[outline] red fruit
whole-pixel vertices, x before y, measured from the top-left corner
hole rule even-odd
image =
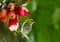
[[[1,17],[6,17],[8,13],[7,9],[2,9],[1,13]]]
[[[9,19],[15,19],[17,15],[16,15],[14,11],[10,11],[8,15]]]
[[[20,16],[25,17],[29,15],[29,10],[26,8],[21,6],[17,6],[15,9],[16,14],[19,14]]]
[[[10,31],[14,32],[17,31],[19,24],[17,17],[14,19],[10,19],[9,21],[9,25],[8,26],[10,30]]]
[[[7,9],[2,9],[0,12],[0,20],[4,23],[8,22],[7,21],[7,16],[8,12]]]
[[[8,3],[8,6],[7,6],[10,10],[14,10],[15,6],[15,4],[13,3]]]

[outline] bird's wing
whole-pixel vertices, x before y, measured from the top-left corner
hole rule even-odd
[[[21,28],[21,32],[22,32],[25,24],[27,20],[22,24]]]
[[[31,31],[32,27],[33,22],[34,23],[33,21],[30,25],[27,21],[27,20],[22,24],[21,28],[21,32],[27,33]]]
[[[31,24],[25,23],[21,29],[23,29],[20,31],[26,34],[30,34],[29,33],[31,30],[31,26],[29,25]]]
[[[21,31],[20,31],[26,39],[30,41],[30,39],[25,32],[29,32],[27,30],[27,28],[30,28],[26,25],[29,25],[25,22],[27,22],[27,20],[22,24],[21,29]]]
[[[29,40],[31,39],[25,34],[26,33],[21,32],[26,39]]]

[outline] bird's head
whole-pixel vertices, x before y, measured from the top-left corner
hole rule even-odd
[[[34,20],[32,19],[27,19],[26,21],[27,23],[32,25],[34,22]]]
[[[26,34],[30,34],[28,33],[30,32],[32,28],[32,23],[33,25],[34,21],[33,19],[28,19],[22,24],[21,31],[22,32]]]

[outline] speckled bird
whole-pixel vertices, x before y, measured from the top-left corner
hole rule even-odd
[[[21,32],[26,39],[29,39],[27,35],[28,35],[32,28],[32,23],[33,25],[34,21],[33,19],[28,19],[22,24],[21,31]]]

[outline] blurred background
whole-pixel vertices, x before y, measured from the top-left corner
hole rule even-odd
[[[30,9],[31,13],[28,17],[32,18],[35,22],[33,25],[31,35],[30,33],[30,37],[31,37],[33,41],[31,42],[60,42],[60,0],[31,0],[31,2],[27,7]],[[31,8],[30,6],[31,4]]]
[[[29,37],[33,40],[30,42],[60,42],[60,0],[31,0],[27,5],[26,7],[30,10],[30,12],[29,16],[25,17],[27,18],[20,18],[20,24],[22,24],[25,20],[30,18],[34,20],[35,22],[32,27],[32,31],[30,32]]]

